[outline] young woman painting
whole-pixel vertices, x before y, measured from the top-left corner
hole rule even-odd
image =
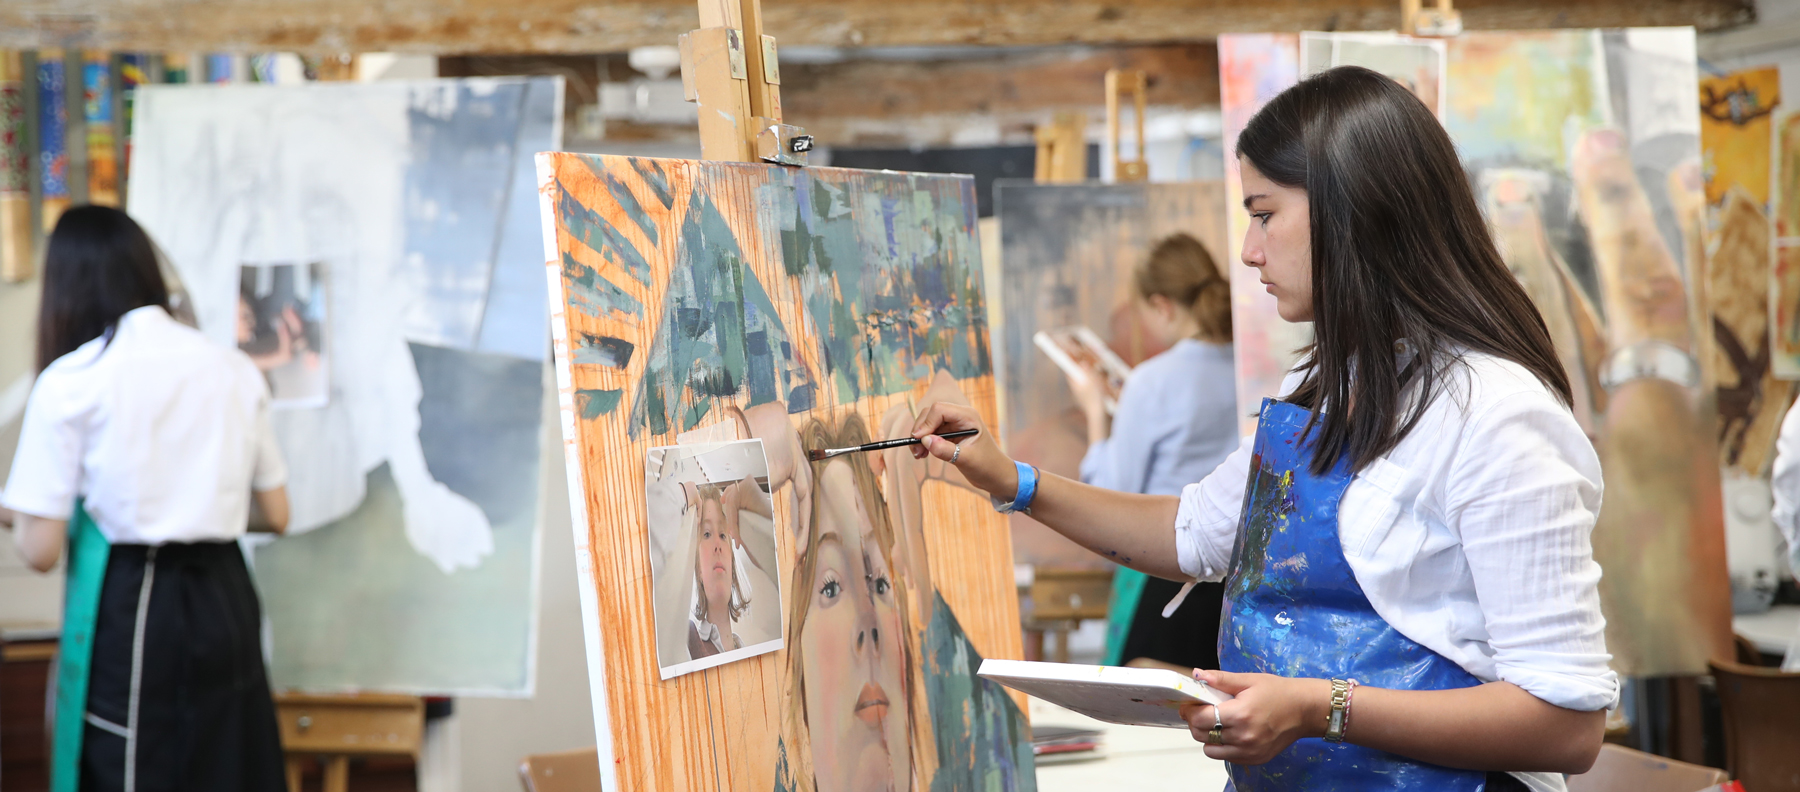
[[[1609,670],[1590,537],[1601,502],[1601,473],[1595,452],[1569,410],[1570,386],[1541,318],[1496,251],[1454,147],[1431,113],[1403,87],[1372,71],[1342,66],[1312,77],[1276,97],[1249,122],[1238,143],[1246,211],[1252,216],[1241,254],[1290,322],[1314,322],[1315,343],[1259,415],[1258,431],[1213,472],[1175,496],[1116,493],[1036,471],[1008,460],[974,411],[952,404],[933,404],[914,425],[924,453],[955,464],[970,482],[1094,551],[1155,576],[1225,581],[1219,669],[1198,676],[1236,698],[1218,707],[1195,705],[1183,713],[1209,756],[1227,761],[1237,790],[1561,790],[1563,774],[1585,772],[1600,750],[1605,710],[1618,700],[1617,677]],[[985,430],[958,446],[936,435],[969,427]]]

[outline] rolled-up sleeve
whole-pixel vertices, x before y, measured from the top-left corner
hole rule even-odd
[[[1194,579],[1204,581],[1219,581],[1227,572],[1247,481],[1254,436],[1243,438],[1239,447],[1205,478],[1184,488],[1181,494],[1175,524],[1178,559],[1182,573]]]
[[[1543,393],[1506,396],[1472,419],[1451,470],[1446,517],[1462,543],[1494,657],[1497,676],[1558,707],[1586,711],[1606,709],[1618,703],[1618,677],[1609,667],[1598,586],[1602,570],[1593,558],[1591,536],[1602,502],[1602,475],[1596,452],[1570,413]]]
[[[1789,549],[1789,563],[1796,574],[1800,574],[1800,410],[1789,409],[1780,427],[1771,479],[1773,499],[1772,519],[1786,541]]]
[[[85,436],[83,424],[85,413],[61,387],[61,382],[52,371],[40,377],[29,396],[18,443],[4,494],[0,498],[8,508],[18,512],[55,520],[68,520],[72,515],[75,501],[80,492]]]

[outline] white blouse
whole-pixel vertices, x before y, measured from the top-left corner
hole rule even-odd
[[[1441,389],[1413,430],[1389,453],[1357,474],[1340,502],[1339,537],[1349,565],[1376,612],[1402,634],[1453,661],[1482,681],[1508,680],[1550,704],[1583,712],[1610,708],[1618,702],[1619,682],[1609,663],[1597,586],[1602,571],[1593,558],[1590,538],[1602,501],[1602,475],[1596,452],[1566,406],[1528,371],[1514,362],[1468,352],[1440,381]],[[1211,475],[1183,490],[1176,523],[1179,560],[1182,572],[1202,580],[1221,580],[1229,566],[1252,454],[1248,437]],[[1300,383],[1296,372],[1283,383],[1284,397]]]
[[[265,491],[285,485],[287,473],[269,425],[267,386],[261,374],[243,353],[217,344],[155,307],[143,307],[122,316],[111,343],[96,338],[53,362],[38,376],[28,401],[13,465],[1,501],[15,511],[52,519],[70,519],[78,495],[103,535],[114,545],[233,540],[246,531],[251,490]]]

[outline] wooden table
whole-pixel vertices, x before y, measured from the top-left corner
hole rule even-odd
[[[325,695],[279,692],[275,696],[283,749],[286,754],[286,771],[289,791],[299,792],[304,760],[314,756],[324,761],[324,792],[347,792],[350,759],[355,756],[410,756],[417,762],[423,742],[424,722],[424,702],[420,697],[388,694],[353,694]]]
[[[1783,656],[1800,631],[1800,605],[1777,605],[1764,613],[1733,616],[1733,628],[1735,632],[1751,640],[1760,652],[1770,655]]]

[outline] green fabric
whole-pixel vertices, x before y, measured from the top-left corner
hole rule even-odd
[[[58,662],[50,792],[77,792],[95,624],[111,547],[78,500],[70,523],[64,614]]]
[[[1126,659],[1121,656],[1137,609],[1147,583],[1148,575],[1120,565],[1115,571],[1112,592],[1108,608],[1105,652],[1102,665],[1121,665]]]

